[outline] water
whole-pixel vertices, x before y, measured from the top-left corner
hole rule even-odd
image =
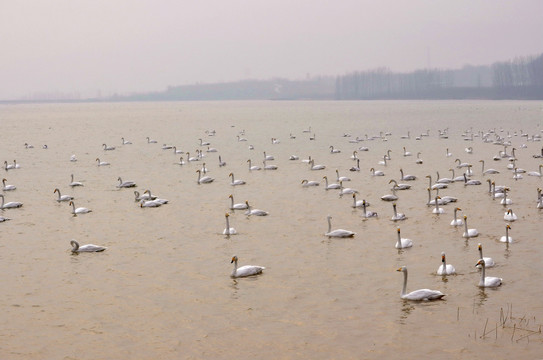
[[[2,211],[11,220],[0,224],[0,270],[4,273],[1,300],[0,357],[8,359],[183,358],[340,359],[412,357],[419,356],[474,357],[481,353],[502,358],[540,356],[543,336],[522,329],[538,330],[543,312],[541,285],[541,210],[536,209],[537,190],[543,179],[529,176],[515,182],[505,160],[491,161],[503,147],[481,142],[481,136],[466,142],[462,133],[493,130],[516,147],[517,167],[538,171],[541,144],[520,136],[540,134],[543,114],[540,102],[469,102],[219,102],[5,105],[0,108],[1,133],[0,160],[19,163],[22,168],[3,172],[8,184],[17,185],[16,191],[4,192],[7,201],[23,201],[23,208]],[[481,186],[452,185],[439,194],[456,196],[459,202],[444,206],[445,214],[435,216],[427,205],[427,175],[450,177],[456,158],[473,163],[474,177],[484,182]],[[353,198],[322,187],[301,188],[301,179],[321,181],[324,175],[335,182],[335,170],[353,180],[343,185],[359,190],[358,199],[367,199],[380,217],[366,220],[351,206]],[[508,246],[498,240],[505,232],[504,207],[488,195],[486,178],[511,188],[512,209],[520,216],[509,233],[516,241]],[[408,291],[420,288],[438,289],[447,294],[443,301],[415,303],[399,299],[403,276],[395,270],[404,264],[409,267]],[[399,180],[400,170],[418,177],[410,190],[398,192],[398,209],[409,217],[404,222],[391,222],[392,204],[379,199],[390,191],[390,179]],[[498,263],[486,273],[505,279],[500,289],[478,289],[477,243]],[[213,183],[198,186],[196,170],[202,168],[202,161],[177,166],[180,156],[161,148],[163,144],[174,145],[193,156],[201,148]],[[117,189],[119,177],[170,201],[160,208],[140,208],[134,200],[133,189]],[[266,266],[261,276],[234,280],[230,278],[234,253],[244,263]],[[482,235],[466,242],[462,237],[463,229],[449,226],[456,205]],[[248,200],[253,207],[269,211],[268,217],[250,217],[228,210],[230,193],[238,203]],[[55,202],[54,188],[75,197],[75,205],[93,209],[91,213],[74,217],[68,204]],[[72,255],[69,240],[108,246],[106,252]],[[326,239],[326,215],[332,215],[332,226],[357,232],[353,239]],[[445,278],[435,275],[444,250],[459,274]],[[262,167],[263,152],[275,156],[276,171],[249,171],[247,159]],[[394,248],[397,226],[415,245],[402,251]],[[359,146],[369,146],[369,152],[359,152],[361,172],[348,171],[355,163],[350,157]],[[228,238],[223,235],[226,211],[238,233]],[[313,172],[301,161],[309,156],[327,169]],[[369,138],[382,132],[389,139],[349,143],[354,137]],[[482,176],[480,159],[501,174]],[[248,184],[231,187],[229,172]],[[218,148],[218,153],[207,153],[199,138]],[[513,315],[504,328],[500,327],[500,312]],[[389,149],[392,156],[386,167],[377,164]],[[370,177],[370,167],[385,171],[385,177]],[[69,188],[71,174],[85,186]],[[449,129],[449,139],[438,139],[438,130]],[[238,142],[236,136],[244,130],[248,142]],[[112,165],[98,168],[96,158]],[[342,150],[340,154],[330,154],[329,146]],[[402,156],[404,145],[414,156]],[[288,160],[292,153],[301,157],[297,162]],[[228,165],[218,167],[218,154]],[[414,164],[418,151],[424,163]],[[104,152],[102,143],[117,149]],[[121,146],[121,137],[134,143]],[[428,130],[431,136],[414,139]],[[159,141],[148,145],[146,136]],[[79,161],[68,161],[73,153]],[[463,150],[473,146],[472,155]],[[205,134],[214,128],[216,136]],[[453,156],[445,157],[447,147]]]

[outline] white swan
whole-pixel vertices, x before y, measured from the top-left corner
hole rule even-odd
[[[441,178],[438,171],[436,171],[437,178],[436,183],[445,184],[449,184],[454,182],[454,179],[450,178],[445,178],[447,177]]]
[[[72,253],[87,252],[101,252],[107,249],[107,247],[95,245],[93,244],[88,244],[80,246],[78,242],[75,240],[71,240],[70,243],[72,247]]]
[[[373,211],[366,210],[366,208],[368,205],[365,200],[361,200],[363,201],[362,206],[363,210],[363,214],[365,218],[376,217],[378,216],[378,213]]]
[[[243,185],[247,183],[243,180],[237,179],[239,180],[235,180],[234,175],[232,172],[229,175],[230,178],[231,176],[231,181],[230,185],[235,186],[239,185]]]
[[[327,216],[328,226],[328,230],[325,234],[325,236],[332,237],[337,237],[341,238],[348,237],[353,237],[356,233],[351,231],[342,229],[338,229],[332,230],[331,227],[331,221],[332,217],[329,215]]]
[[[465,238],[477,237],[479,234],[477,230],[478,229],[468,229],[467,218],[466,214],[465,216],[464,214],[464,222],[465,230],[462,236]]]
[[[83,186],[83,183],[82,183],[78,181],[74,181],[74,176],[75,175],[71,174],[71,183],[70,181],[69,186],[73,187],[78,186]]]
[[[266,160],[263,161],[264,166],[264,170],[277,170],[278,168],[278,166],[271,164],[267,165],[266,162]]]
[[[157,143],[157,141],[153,139],[150,139],[150,137],[146,137],[148,143]]]
[[[251,159],[248,159],[247,162],[249,165],[249,169],[250,171],[254,171],[261,170],[261,167],[256,165],[252,165],[251,163]]]
[[[310,181],[306,179],[304,179],[301,181],[302,187],[306,187],[319,186],[320,184],[319,182],[315,181]]]
[[[311,170],[323,170],[327,167],[325,165],[319,164],[315,165],[314,163],[314,159],[312,159],[309,164]]]
[[[69,205],[72,206],[72,214],[76,215],[79,214],[83,214],[87,213],[92,212],[92,210],[84,207],[80,207],[76,208],[74,202],[70,200]]]
[[[467,178],[466,173],[463,174],[464,178],[464,184],[465,186],[472,185],[481,185],[481,182],[479,180],[475,180],[473,179],[467,180]]]
[[[205,141],[203,141],[200,137],[199,142],[200,140],[200,146],[206,146],[210,145],[210,143]]]
[[[356,193],[354,193],[352,194],[353,200],[353,204],[350,206],[354,208],[361,207],[364,205],[365,201],[366,200],[356,200]],[[367,207],[367,204],[366,205]]]
[[[513,200],[507,197],[507,192],[509,189],[510,188],[505,188],[503,192],[503,198],[500,202],[500,204],[505,206],[506,205],[511,205]]]
[[[451,157],[452,155],[452,153],[450,153],[448,147],[446,150],[446,157]]]
[[[412,175],[404,175],[403,170],[404,169],[400,169],[401,176],[400,180],[405,181],[409,181],[416,180],[416,176]]]
[[[141,199],[140,202],[140,207],[158,207],[162,206],[162,203],[154,201],[155,200],[149,200]]]
[[[101,162],[99,158],[96,158],[96,160],[98,164],[98,166],[107,166],[111,164],[108,162],[102,161]]]
[[[145,192],[141,196],[140,193],[138,191],[134,191],[135,199],[136,202],[138,202],[142,200],[152,200],[156,199],[156,196],[152,195],[149,194],[151,193]]]
[[[122,145],[129,145],[133,143],[129,141],[124,139],[124,137],[121,138],[122,142]]]
[[[442,260],[442,264],[438,267],[437,272],[438,275],[449,275],[456,274],[456,271],[453,265],[449,264],[446,263],[446,257],[444,252],[442,252],[441,255]]]
[[[411,156],[412,154],[411,152],[407,151],[405,147],[403,147],[404,152],[403,155],[404,156]]]
[[[230,194],[229,197],[231,201],[230,207],[228,207],[232,210],[244,210],[248,208],[248,207],[247,203],[234,203],[234,199],[232,194]]]
[[[12,164],[8,164],[8,162],[6,161],[4,161],[4,168],[7,172],[7,170],[15,169],[14,165]]]
[[[399,198],[398,197],[395,193],[396,189],[394,188],[392,188],[392,194],[387,194],[382,196],[381,199],[381,200],[386,201],[395,201]]]
[[[416,164],[423,164],[423,160],[420,158],[421,152],[418,152],[417,155]]]
[[[469,167],[472,164],[468,163],[462,163],[460,159],[457,158],[455,161],[456,162],[458,162],[457,168]]]
[[[398,184],[398,183],[396,180],[392,179],[389,182],[389,184],[393,183],[394,184],[393,187],[395,190],[407,190],[411,188],[411,185],[407,184],[403,184],[403,183]]]
[[[101,146],[103,146],[104,150],[108,151],[113,150],[115,150],[115,147],[113,146],[107,146],[105,143]]]
[[[455,182],[462,182],[464,181],[464,177],[463,175],[459,176],[455,176],[455,170],[451,168],[448,170],[452,172],[452,180]]]
[[[245,265],[238,268],[238,258],[237,256],[233,256],[230,263],[234,263],[234,268],[231,274],[231,277],[234,278],[244,277],[261,274],[265,267],[261,266],[251,265]]]
[[[478,244],[479,258],[484,260],[485,264],[485,267],[493,267],[495,264],[494,260],[490,257],[483,257],[483,255],[482,246],[481,243]],[[480,265],[477,265],[478,268],[482,268],[482,265],[478,264]]]
[[[434,184],[432,184],[432,179],[431,175],[426,175],[425,177],[429,179],[429,188],[433,190],[440,189],[448,188],[448,183],[444,182],[437,182]]]
[[[225,215],[226,225],[225,229],[223,231],[223,235],[233,235],[237,234],[236,228],[230,227],[229,218],[229,213],[226,213]]]
[[[461,209],[457,207],[457,208],[454,209],[454,217],[450,224],[452,226],[459,226],[463,225],[463,220],[458,218],[457,217],[457,211],[461,211]]]
[[[186,151],[187,159],[190,162],[199,161],[199,157],[191,157],[189,152],[187,152]]]
[[[299,160],[299,156],[295,155],[290,155],[289,158],[289,160],[293,161],[295,160]]]
[[[247,210],[245,213],[245,215],[252,216],[250,215],[259,216],[267,216],[269,213],[263,210],[257,209],[251,209],[251,207],[248,202],[246,200]]]
[[[70,157],[70,161],[72,162],[76,162],[77,160],[77,158],[75,154],[72,154]]]
[[[403,213],[399,213],[397,212],[397,208],[396,203],[394,203],[392,204],[393,208],[393,215],[391,219],[393,221],[399,221],[407,219],[406,215]]]
[[[408,275],[407,266],[403,266],[396,270],[404,273],[404,280],[402,289],[401,294],[401,298],[406,300],[421,301],[435,300],[443,298],[446,295],[441,292],[437,290],[424,289],[420,289],[413,291],[409,293],[406,293],[407,279]]]
[[[512,209],[508,209],[506,213],[505,211],[504,218],[504,220],[507,221],[512,222],[517,220],[518,218],[516,214],[514,213]]]
[[[506,232],[506,235],[501,237],[500,240],[500,242],[507,243],[511,243],[513,242],[513,238],[509,236],[509,231],[511,228],[509,224],[507,224],[505,228]]]
[[[218,159],[219,163],[219,167],[222,167],[226,165],[226,162],[222,160],[221,156],[219,154]]]
[[[478,286],[481,287],[497,287],[501,285],[503,280],[502,278],[494,277],[486,277],[485,274],[486,265],[484,259],[481,259],[477,262],[476,266],[480,266],[482,269],[480,280]]]
[[[185,152],[182,150],[178,150],[176,146],[173,146],[172,149],[173,149],[173,153],[177,155],[179,154],[183,154]]]
[[[485,164],[484,160],[480,160],[478,161],[482,163],[482,173],[485,174],[498,174],[499,172],[498,170],[494,169],[489,169],[485,170],[484,168]]]
[[[439,201],[441,198],[440,196],[436,196],[435,199],[435,207],[432,211],[433,214],[442,214],[444,213],[444,209],[439,207]]]
[[[360,171],[360,159],[355,160],[357,161],[357,165],[355,166],[353,166],[348,170],[353,171]]]
[[[4,195],[0,193],[1,201],[0,209],[17,208],[22,207],[23,205],[23,203],[19,202],[9,202],[5,203],[4,200]]]
[[[138,186],[134,182],[130,181],[123,182],[121,178],[122,177],[118,177],[119,184],[115,187],[120,188],[127,188],[134,187]]]
[[[73,196],[67,195],[61,195],[60,190],[57,188],[55,188],[54,191],[54,193],[58,193],[58,198],[55,200],[58,202],[74,200]]]
[[[527,172],[527,175],[530,176],[542,177],[542,169],[543,165],[539,165],[539,171],[531,171]]]
[[[169,202],[167,199],[158,198],[152,194],[150,189],[146,189],[148,190],[145,190],[144,194],[147,194],[150,200],[156,202],[156,203],[160,203],[161,205],[166,204]]]
[[[176,164],[183,166],[181,165],[185,165],[185,162],[182,156],[179,158],[179,162]]]
[[[340,189],[340,184],[334,183],[329,184],[328,181],[327,176],[323,176],[323,178],[325,181],[325,190],[338,189]]]
[[[377,170],[376,170],[373,168],[371,168],[370,171],[372,174],[372,176],[383,176],[385,175],[383,171]]]
[[[339,153],[342,151],[340,150],[336,148],[335,149],[332,145],[328,148],[330,148],[330,153],[335,154],[335,153]]]
[[[217,152],[219,151],[215,148],[208,146],[206,152]]]
[[[357,190],[350,188],[344,188],[343,185],[343,181],[341,181],[339,182],[340,186],[340,190],[339,194],[340,198],[343,194],[344,195],[358,193],[358,190]]]
[[[411,247],[413,246],[413,242],[411,239],[405,238],[401,238],[400,229],[401,228],[397,228],[397,241],[395,245],[395,248],[399,249]]]
[[[266,152],[263,152],[264,156],[264,160],[268,161],[275,160],[274,156],[270,155],[267,155]]]
[[[201,170],[197,170],[195,171],[199,174],[198,175],[197,183],[200,184],[210,183],[214,181],[214,178],[208,177],[210,176],[205,176],[201,177]]]
[[[5,191],[11,191],[16,189],[16,186],[14,185],[6,184],[7,180],[6,178],[3,178],[2,183],[3,181],[3,186],[2,190]]]
[[[336,168],[336,172],[337,178],[335,179],[339,182],[340,181],[347,182],[345,181],[350,181],[352,180],[348,177],[344,176],[340,176],[339,174],[339,170],[337,169]]]
[[[473,152],[473,148],[471,147],[467,147],[466,149],[465,147],[465,152],[469,154],[472,154]]]

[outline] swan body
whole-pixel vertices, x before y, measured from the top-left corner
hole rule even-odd
[[[508,210],[504,215],[504,220],[507,221],[512,222],[517,220],[518,218],[516,214],[514,213],[512,209],[508,209]]]
[[[247,183],[243,180],[235,180],[233,172],[228,175],[231,177],[231,181],[230,185],[232,186],[243,185]]]
[[[74,199],[73,196],[67,195],[61,195],[60,190],[57,188],[55,188],[54,191],[54,193],[58,193],[58,198],[55,200],[58,202],[66,201],[70,201]]]
[[[397,241],[394,248],[399,249],[411,247],[413,246],[413,242],[411,239],[405,238],[401,238],[400,229],[399,227],[397,230]]]
[[[485,264],[485,267],[490,268],[488,267],[493,267],[495,264],[494,260],[490,257],[483,257],[482,246],[479,242],[478,246],[479,256],[480,254],[479,258],[484,260]],[[478,264],[477,266],[478,268],[482,268],[482,265]]]
[[[328,230],[325,234],[325,236],[332,237],[337,237],[341,238],[348,237],[353,237],[356,233],[351,231],[342,229],[338,229],[332,230],[331,227],[331,221],[332,217],[329,215],[327,216],[328,226]]]
[[[247,203],[234,203],[234,199],[232,193],[229,197],[231,201],[230,208],[232,210],[244,210],[248,208],[248,207]]]
[[[393,215],[391,219],[393,221],[399,221],[407,219],[406,215],[403,213],[399,213],[397,212],[396,203],[393,203]]]
[[[446,257],[444,252],[442,252],[441,255],[442,259],[442,263],[437,270],[437,274],[440,275],[449,275],[456,274],[456,271],[453,265],[449,264],[446,263]]]
[[[229,215],[227,212],[225,215],[226,225],[225,229],[223,231],[223,235],[233,235],[237,234],[236,228],[230,227],[229,219]]]
[[[72,214],[76,215],[79,214],[83,214],[87,213],[92,212],[92,210],[84,207],[80,207],[76,208],[74,202],[70,200],[69,205],[72,206]]]
[[[509,231],[511,228],[509,224],[507,224],[505,230],[506,228],[506,235],[501,237],[500,240],[500,242],[507,243],[511,243],[513,242],[513,238],[509,236]]]
[[[234,263],[234,268],[231,274],[231,277],[234,278],[244,277],[261,274],[265,267],[261,266],[251,265],[245,265],[238,268],[238,258],[237,256],[233,256],[230,263]]]
[[[251,207],[248,202],[246,200],[247,210],[245,213],[245,215],[252,216],[250,215],[259,216],[267,216],[269,213],[263,210],[257,209],[251,209]]]
[[[289,160],[299,160],[299,156],[295,155],[290,155]]]
[[[98,164],[98,166],[107,166],[111,164],[108,162],[102,161],[101,162],[99,158],[96,158],[96,160]]]
[[[208,177],[210,176],[205,176],[201,177],[201,170],[196,170],[197,174],[198,172],[198,176],[197,183],[199,184],[203,184],[210,183],[214,181],[214,178]]]
[[[70,243],[72,246],[72,253],[87,252],[101,252],[107,249],[107,247],[92,244],[88,244],[80,246],[79,243],[75,240],[71,240]]]
[[[151,194],[151,190],[147,189],[148,190],[145,190],[144,194],[147,194],[149,198],[150,201],[153,201],[162,205],[165,204],[167,204],[169,201],[166,199],[157,198],[157,197]]]
[[[72,156],[71,154],[70,161],[72,162],[76,162],[77,160],[77,158],[75,154],[73,154]]]
[[[486,265],[484,259],[480,259],[477,263],[476,266],[480,266],[482,270],[481,275],[481,277],[478,286],[481,287],[497,287],[501,285],[503,280],[502,278],[494,277],[486,277],[485,274]]]
[[[319,186],[320,184],[319,182],[315,181],[310,181],[306,179],[303,179],[301,183],[303,188],[304,187]]]
[[[463,237],[466,238],[477,237],[479,234],[477,230],[478,229],[468,229],[467,218],[467,216],[464,216],[464,222],[465,230],[463,234]]]
[[[121,178],[122,177],[118,177],[119,184],[115,187],[120,188],[127,188],[136,187],[136,183],[132,182],[133,181],[129,181],[123,182]]]
[[[401,298],[406,300],[419,301],[424,301],[437,300],[442,298],[446,295],[441,292],[437,290],[423,289],[416,290],[406,294],[407,279],[408,275],[407,266],[403,266],[396,270],[404,273],[404,280],[402,289],[401,294]]]
[[[7,180],[8,179],[3,178],[2,183],[3,181],[3,186],[2,190],[5,191],[12,191],[16,189],[16,186],[14,185],[6,184]]]
[[[162,203],[153,200],[149,200],[141,199],[140,202],[140,207],[158,207],[162,205]]]
[[[457,218],[457,211],[461,211],[461,209],[459,208],[455,208],[454,213],[454,217],[450,224],[452,226],[459,226],[463,225],[463,221],[464,220]]]
[[[23,205],[23,203],[19,202],[9,202],[5,203],[4,200],[4,195],[0,193],[1,201],[0,209],[17,208],[22,207]]]
[[[435,201],[435,207],[432,211],[433,214],[442,214],[444,213],[444,209],[439,207],[439,200],[442,198],[438,196],[436,196]]]
[[[74,176],[75,175],[71,174],[71,181],[69,185],[69,186],[73,187],[78,186],[83,186],[83,183],[82,183],[78,181],[74,181]]]

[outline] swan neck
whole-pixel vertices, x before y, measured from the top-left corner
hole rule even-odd
[[[328,224],[328,233],[332,232],[331,231],[331,218],[329,217],[327,218]]]
[[[401,294],[403,297],[406,293],[407,279],[408,273],[407,275],[407,271],[405,268],[403,272],[404,276],[404,280]]]

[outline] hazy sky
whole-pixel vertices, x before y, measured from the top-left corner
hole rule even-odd
[[[267,0],[0,0],[0,99],[12,99],[40,92],[79,92],[84,96],[108,95],[115,92],[122,93],[163,90],[170,85],[279,77],[298,79],[311,75],[333,75],[385,66],[394,71],[410,71],[428,66],[442,68],[459,68],[465,64],[480,65],[543,52],[543,0],[446,0]]]

